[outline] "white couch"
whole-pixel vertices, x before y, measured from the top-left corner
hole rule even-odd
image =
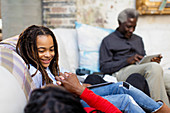
[[[0,83],[1,91],[0,96],[1,94],[0,101],[0,113],[22,113],[25,105],[28,99],[29,92],[33,90],[35,86],[30,77],[26,69],[24,61],[17,55],[15,51],[15,47],[17,40],[17,36],[4,40],[3,40],[0,45],[0,77],[1,75]],[[59,63],[60,67],[62,67],[67,70],[74,73],[77,68],[81,67],[86,66],[81,63],[83,62],[90,65],[86,68],[93,66],[94,65],[98,65],[97,60],[98,62],[98,51],[100,43],[103,37],[107,35],[108,31],[107,32],[103,31],[103,29],[90,26],[82,25],[84,26],[80,26],[76,29],[63,29],[65,28],[52,29],[56,37],[58,43],[59,53]],[[18,61],[14,59],[15,60],[9,60],[10,63],[6,67],[6,62],[4,62],[3,58],[5,58],[5,55],[9,56],[11,55],[13,59],[14,57],[12,56],[18,56],[16,57],[20,59],[21,64],[23,64],[22,68],[19,69],[24,72],[22,76],[23,77],[17,77],[21,75],[21,73],[17,72],[15,66],[14,66],[12,70],[9,67],[13,65],[19,65]],[[160,49],[161,53],[166,53],[166,56],[163,55],[164,57],[161,64],[167,73],[170,71],[168,68],[170,67],[170,61],[169,54],[167,50],[170,50],[170,45],[169,48],[166,48],[166,52],[163,48],[161,51]],[[156,48],[150,48],[146,48],[147,53],[150,52],[154,53],[155,49]],[[85,60],[88,60],[91,53],[94,58],[89,60],[91,61],[89,62]],[[145,39],[143,40],[148,43],[144,44],[148,44],[147,47],[149,46],[149,39]],[[4,53],[3,50],[7,51],[8,54]],[[87,58],[80,58],[86,56],[87,55]],[[85,52],[83,53],[80,55],[81,52]],[[155,40],[159,41],[160,40],[154,39]],[[86,46],[88,47],[86,51]],[[86,53],[90,53],[90,54],[84,54]],[[84,40],[83,42],[82,44],[82,40]],[[94,70],[96,69],[91,69]]]
[[[110,33],[108,32],[103,32],[103,30],[99,28],[87,25],[83,25],[81,28],[73,29],[64,29],[58,28],[60,29],[54,29],[53,31],[56,36],[59,46],[59,56],[60,66],[61,66],[74,73],[77,68],[82,68],[84,67],[91,70],[96,70],[90,68],[95,65],[100,65],[95,63],[97,62],[98,64],[98,54],[91,54],[91,52],[89,56],[86,56],[86,54],[81,54],[82,50],[85,53],[84,51],[93,52],[93,51],[97,52],[99,51],[95,49],[99,49],[99,47],[100,43],[104,36],[108,36],[106,35]],[[170,47],[167,42],[167,38],[165,39],[156,39],[153,37],[150,38],[142,37],[143,39],[145,48],[147,55],[160,54],[163,56],[161,63],[160,63],[163,69],[165,74],[169,74],[170,77]],[[85,61],[86,63],[87,61],[86,65],[83,65]],[[90,57],[94,57],[92,59],[88,58]],[[85,66],[88,65],[88,64],[93,66]],[[83,48],[87,47],[87,50]],[[100,35],[95,35],[98,34]]]

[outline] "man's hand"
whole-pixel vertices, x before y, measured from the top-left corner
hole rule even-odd
[[[56,76],[55,79],[57,80],[57,84],[59,85],[63,85],[68,91],[75,94],[79,96],[81,95],[85,88],[85,87],[81,85],[77,77],[78,76],[72,73],[66,73],[66,71],[63,75],[63,73],[60,73],[60,76]]]
[[[162,56],[160,55],[157,57],[155,57],[151,59],[151,62],[155,62],[160,63],[162,58]]]
[[[136,54],[135,55],[128,58],[127,61],[129,64],[133,64],[140,61],[143,57],[143,56]]]
[[[85,87],[91,86],[91,84],[83,83],[82,85]]]

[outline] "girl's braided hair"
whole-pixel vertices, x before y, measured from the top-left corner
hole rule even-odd
[[[53,39],[55,55],[49,66],[49,68],[51,72],[54,76],[58,76],[59,71],[58,58],[59,60],[58,47],[57,42],[55,36],[52,31],[48,28],[43,26],[32,25],[23,31],[19,36],[19,38],[16,46],[16,50],[18,54],[22,57],[28,66],[28,69],[30,69],[30,64],[34,66],[37,70],[32,76],[32,77],[36,74],[38,70],[41,72],[43,80],[43,86],[45,82],[47,84],[52,82],[48,76],[47,73],[44,68],[40,62],[39,56],[38,55],[38,51],[36,42],[37,40],[37,36],[42,35],[50,35]]]

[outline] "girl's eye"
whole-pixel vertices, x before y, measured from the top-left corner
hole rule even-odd
[[[54,48],[51,48],[50,51],[54,51]]]
[[[43,50],[38,50],[38,52],[43,53],[45,51]]]

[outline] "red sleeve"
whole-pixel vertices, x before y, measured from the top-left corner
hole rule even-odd
[[[97,95],[90,90],[86,88],[80,96],[81,100],[82,99],[91,107],[106,113],[122,113],[120,110],[107,100],[98,95]]]
[[[95,108],[87,107],[85,107],[84,110],[88,113],[89,113],[94,110],[97,110]],[[95,111],[94,113],[96,113]]]

